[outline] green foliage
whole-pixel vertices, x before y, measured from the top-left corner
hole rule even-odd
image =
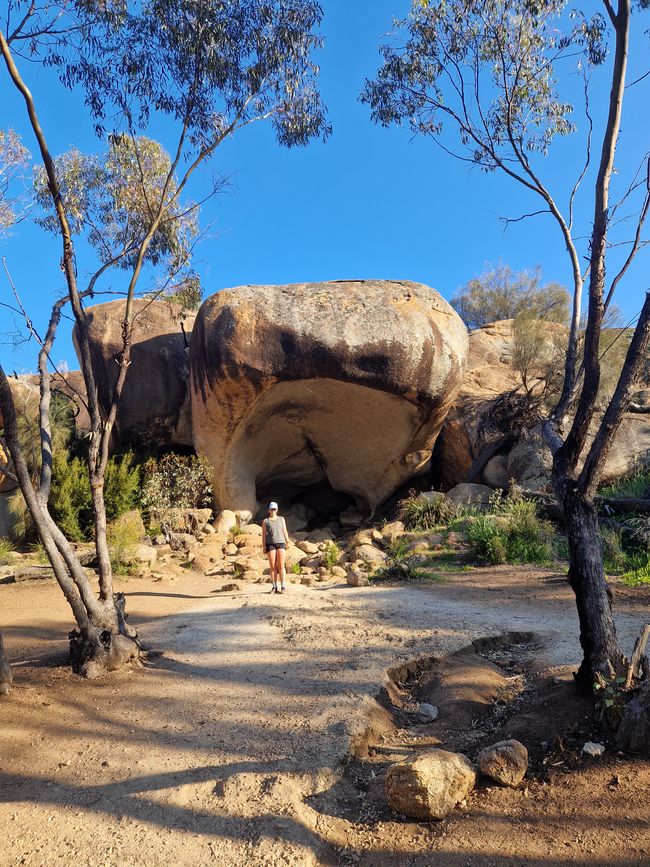
[[[245,573],[245,569],[243,565],[239,563],[233,563],[233,577],[236,579],[242,579]]]
[[[86,464],[82,459],[70,456],[68,452],[59,450],[55,452],[53,459],[53,471],[49,505],[52,516],[66,536],[74,542],[92,539],[94,526],[93,522],[92,501]],[[132,453],[127,453],[123,455],[111,457],[108,462],[105,477],[104,498],[107,517],[108,521],[113,521],[137,506],[139,498],[140,478],[140,470]]]
[[[644,466],[637,469],[629,475],[621,478],[600,488],[599,493],[601,496],[614,499],[622,499],[626,498],[641,499],[647,496],[650,492],[650,466]]]
[[[211,468],[205,460],[194,455],[182,455],[174,453],[168,453],[158,460],[151,458],[144,464],[141,502],[145,509],[202,508],[209,507],[212,502]]]
[[[624,573],[622,577],[623,582],[632,588],[641,585],[650,584],[650,559],[649,557],[645,565],[642,565],[635,569]]]
[[[432,529],[449,523],[456,513],[456,506],[444,494],[437,492],[427,492],[427,496],[411,491],[408,497],[401,501],[398,506],[398,516],[403,522],[406,529],[423,531]]]
[[[146,252],[145,261],[157,265],[164,262],[168,273],[175,275],[186,266],[198,227],[197,221],[198,211],[193,203],[181,202],[177,197],[177,181],[171,173],[171,159],[161,144],[144,136],[110,135],[107,153],[98,156],[85,154],[74,148],[55,160],[57,176],[72,232],[85,236],[104,265],[126,251],[116,263],[122,268],[131,269],[135,264],[140,244],[151,226],[152,216],[161,202],[165,203],[166,215],[155,232]],[[37,220],[43,228],[56,234],[60,231],[43,167],[36,170],[34,182],[36,198],[45,213]]]
[[[245,529],[237,524],[231,527],[229,531],[229,535],[234,538],[245,533]]]
[[[136,507],[140,498],[141,470],[132,451],[120,456],[110,458],[106,469],[104,489],[104,497],[107,519],[111,521]]]
[[[54,453],[52,480],[49,502],[49,510],[54,520],[67,538],[73,541],[82,541],[90,537],[92,530],[92,502],[87,467],[80,458],[73,458],[65,451],[58,451]]]
[[[487,513],[477,515],[467,528],[467,537],[472,546],[472,556],[477,563],[494,565],[507,562],[516,563],[535,563],[542,564],[550,561],[553,556],[553,528],[549,523],[539,518],[536,504],[532,501],[524,500],[516,490],[507,497],[502,497],[499,492],[493,496]]]
[[[626,678],[621,675],[612,679],[606,680],[601,677],[594,683],[593,687],[597,702],[601,710],[614,730],[618,727],[628,700],[630,693],[624,689]]]
[[[107,541],[109,548],[111,563],[113,570],[116,574],[127,574],[134,563],[134,549],[142,541],[143,531],[142,519],[137,511],[131,511],[117,518],[107,526]]]
[[[469,282],[452,297],[451,304],[470,328],[477,328],[489,323],[506,319],[514,319],[523,314],[533,320],[551,321],[557,323],[566,323],[568,319],[569,297],[565,288],[556,283],[542,284],[540,270],[513,272],[510,267],[500,262]],[[540,326],[540,343],[545,339]]]
[[[20,203],[18,197],[12,194],[13,183],[18,180],[21,172],[27,167],[29,160],[29,151],[22,145],[20,136],[12,129],[4,130],[0,128],[0,237],[19,219]]]
[[[330,570],[337,565],[341,556],[342,552],[338,545],[333,541],[329,541],[323,547],[322,556],[321,554],[323,565],[325,566]]]
[[[0,565],[5,565],[7,561],[6,557],[10,553],[14,551],[14,546],[12,542],[6,538],[0,538]]]
[[[294,563],[290,568],[290,572],[295,575],[299,575],[301,572],[301,568],[299,563]]]

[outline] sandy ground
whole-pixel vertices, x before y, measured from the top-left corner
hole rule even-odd
[[[378,712],[377,695],[389,668],[424,655],[440,656],[466,646],[473,638],[519,630],[537,633],[542,664],[557,668],[578,661],[577,618],[571,592],[561,577],[541,570],[503,568],[454,574],[437,583],[353,588],[337,585],[292,586],[284,596],[269,594],[267,585],[243,584],[241,593],[218,593],[221,582],[191,574],[157,583],[141,580],[122,582],[131,615],[145,645],[153,650],[144,669],[119,672],[93,683],[77,679],[65,666],[69,610],[54,583],[0,586],[0,618],[16,681],[11,695],[0,704],[0,865],[156,866],[167,865],[469,865],[650,864],[650,770],[646,763],[612,755],[566,775],[560,767],[550,780],[513,791],[482,787],[452,819],[430,825],[408,822],[383,811],[364,810],[364,789],[355,790],[350,757],[358,753]],[[649,611],[642,598],[624,593],[617,604],[617,622],[624,647],[630,649]]]

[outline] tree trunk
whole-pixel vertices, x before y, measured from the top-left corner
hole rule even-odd
[[[0,632],[0,695],[7,695],[10,691],[13,680],[13,676],[12,671],[6,656],[2,635]]]
[[[607,679],[620,673],[624,663],[624,657],[617,639],[611,607],[611,592],[605,579],[597,513],[594,503],[576,490],[571,482],[566,485],[562,498],[564,516],[570,551],[569,582],[575,594],[580,626],[580,641],[583,651],[583,660],[575,676],[578,686],[586,691],[592,692],[597,672]]]

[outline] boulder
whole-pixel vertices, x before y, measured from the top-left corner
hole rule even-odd
[[[331,575],[336,578],[347,579],[347,573],[345,569],[341,566],[335,565],[329,570]]]
[[[284,516],[288,532],[297,532],[306,529],[309,523],[315,516],[314,510],[301,503],[295,503],[283,511]]]
[[[466,506],[484,506],[488,505],[490,498],[493,494],[493,490],[489,487],[485,485],[468,483],[462,483],[455,486],[447,492],[446,497],[459,507]]]
[[[135,299],[131,357],[114,432],[114,440],[122,445],[129,444],[146,450],[175,445],[192,446],[188,381],[188,343],[195,316],[174,302]],[[87,308],[88,328],[94,374],[97,381],[100,403],[104,411],[108,407],[118,374],[117,358],[122,350],[122,323],[126,302],[120,299]],[[73,339],[79,356],[78,329],[74,326]]]
[[[477,761],[482,773],[504,786],[515,787],[523,780],[528,768],[528,751],[522,743],[513,739],[501,741],[484,749],[479,753]]]
[[[190,369],[193,439],[196,451],[206,456],[214,468],[214,496],[217,507],[256,511],[267,498],[295,500],[300,493],[324,484],[351,497],[360,513],[369,514],[401,485],[429,469],[432,446],[463,379],[467,340],[466,328],[451,306],[435,291],[421,284],[391,281],[346,281],[330,283],[277,286],[246,286],[222,290],[205,301],[198,314],[190,347]]]
[[[230,510],[222,510],[215,519],[213,523],[213,527],[217,536],[226,537],[230,534],[231,528],[238,525],[236,513]]]
[[[363,521],[363,515],[359,510],[353,506],[349,506],[340,512],[339,517],[339,521],[342,527],[347,528],[357,526]]]
[[[386,777],[386,793],[390,807],[397,812],[419,820],[443,819],[463,800],[475,786],[477,777],[476,769],[465,756],[439,749],[433,749],[410,757],[389,767]]]
[[[506,488],[509,482],[508,471],[508,457],[505,455],[495,455],[487,461],[482,473],[482,479],[484,484],[494,488]]]
[[[347,573],[347,584],[350,586],[357,587],[368,586],[370,582],[368,574],[360,569],[352,568]]]
[[[318,553],[319,549],[317,544],[307,540],[303,540],[305,541],[298,542],[296,547],[306,554],[313,555]]]
[[[158,554],[155,548],[146,544],[137,544],[133,550],[132,557],[133,561],[137,563],[153,566],[157,560]]]
[[[387,544],[392,544],[400,538],[405,532],[405,528],[402,521],[397,520],[388,523],[384,525],[381,531],[384,539]]]
[[[360,560],[368,564],[375,566],[381,565],[387,561],[388,555],[372,545],[362,545],[352,550],[352,558]]]

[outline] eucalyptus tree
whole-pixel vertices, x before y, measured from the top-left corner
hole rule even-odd
[[[61,265],[68,293],[55,304],[46,334],[40,340],[39,369],[41,376],[40,426],[42,456],[40,485],[32,486],[16,433],[16,418],[7,379],[0,367],[0,407],[4,416],[4,434],[23,495],[58,580],[72,608],[78,628],[71,642],[75,670],[92,677],[139,656],[137,634],[126,624],[122,599],[115,595],[107,540],[103,487],[111,437],[130,360],[135,295],[147,263],[186,268],[195,226],[196,203],[184,203],[192,179],[224,142],[250,123],[269,123],[280,146],[304,145],[329,131],[317,86],[318,69],[312,56],[319,45],[320,5],[312,0],[122,0],[61,0],[41,6],[29,0],[11,0],[0,38],[7,79],[22,97],[43,168],[36,186],[41,205],[50,204],[43,226],[58,233],[62,247]],[[46,508],[51,476],[48,363],[62,308],[71,305],[91,424],[88,455],[99,577],[99,599],[95,598],[80,563]],[[95,162],[74,151],[57,160],[52,156],[37,103],[27,83],[26,53],[31,59],[57,71],[63,88],[82,89],[97,134],[110,140],[107,156]],[[100,406],[83,300],[94,295],[101,280],[117,266],[126,272],[121,351],[116,358],[118,372],[108,406]],[[75,233],[82,231],[98,255],[98,268],[84,287],[79,284],[75,258]],[[163,120],[165,129],[172,129],[169,146],[161,150],[145,133],[153,119]]]
[[[571,276],[572,308],[563,386],[554,409],[543,422],[542,431],[553,454],[553,485],[564,515],[570,545],[570,582],[576,596],[584,658],[576,678],[588,689],[599,678],[610,680],[627,664],[617,638],[604,571],[594,496],[604,463],[649,347],[650,299],[647,293],[612,397],[599,423],[594,415],[601,377],[600,346],[603,317],[634,258],[644,246],[643,230],[650,203],[649,155],[646,142],[639,142],[638,171],[624,182],[618,165],[619,201],[610,196],[626,86],[647,87],[650,77],[627,82],[631,27],[642,28],[641,12],[649,0],[641,0],[633,12],[630,0],[606,0],[591,16],[570,9],[564,0],[527,0],[514,4],[505,0],[414,0],[409,18],[396,23],[395,39],[382,47],[382,64],[374,81],[367,81],[361,98],[370,106],[373,119],[383,125],[405,123],[448,153],[487,172],[499,173],[528,192],[537,203],[527,216],[548,215],[558,228],[558,243],[565,249]],[[557,140],[577,132],[571,101],[563,95],[566,84],[584,98],[584,162],[576,171],[575,181],[557,196],[545,174],[545,159]],[[602,124],[595,124],[589,98],[594,68],[603,66],[607,79],[606,116]],[[608,281],[606,266],[611,259],[612,232],[624,226],[630,235],[615,242],[626,243],[624,256]],[[588,225],[576,229],[576,197],[588,189],[592,212]],[[578,354],[584,283],[589,291],[582,360]],[[596,424],[596,432],[590,446],[588,435]],[[588,264],[583,274],[583,254]]]

